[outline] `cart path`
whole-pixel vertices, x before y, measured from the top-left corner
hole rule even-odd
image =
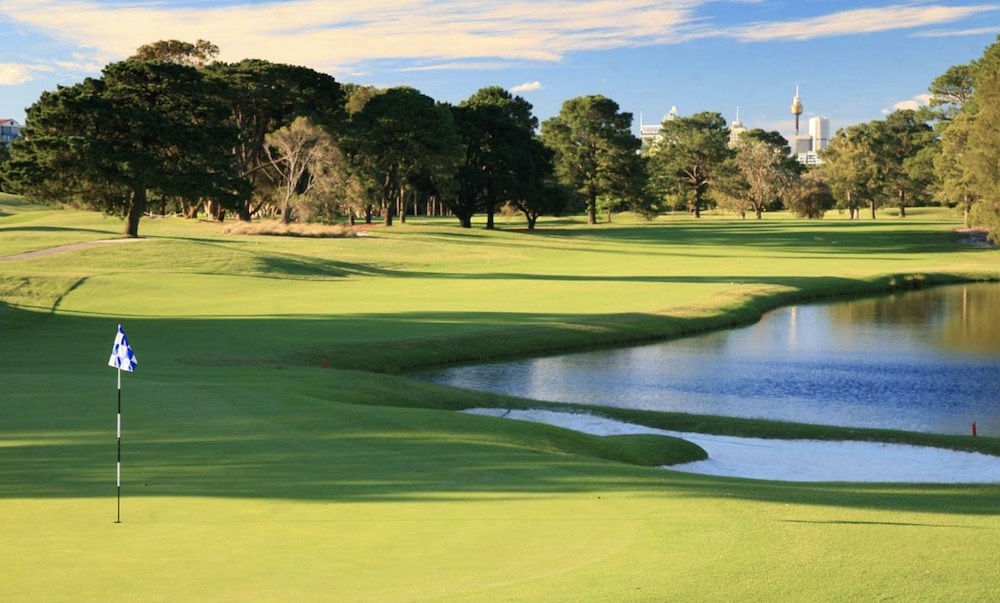
[[[121,238],[117,239],[112,239],[89,241],[68,244],[47,248],[6,256],[0,256],[0,262],[30,259],[49,256],[109,244],[127,243],[148,240],[143,238]]]

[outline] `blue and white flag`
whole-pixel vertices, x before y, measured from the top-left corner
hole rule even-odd
[[[134,372],[137,363],[137,359],[131,348],[122,326],[119,324],[110,359],[109,360],[109,366],[130,372]]]

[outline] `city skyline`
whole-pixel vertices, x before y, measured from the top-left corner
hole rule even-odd
[[[802,121],[821,114],[836,128],[880,118],[897,108],[913,108],[926,102],[929,83],[951,66],[977,60],[1000,32],[1000,5],[987,2],[849,2],[795,2],[783,0],[662,0],[495,2],[480,0],[325,2],[318,0],[253,1],[4,0],[0,5],[0,117],[24,121],[24,110],[44,91],[97,76],[107,63],[124,59],[144,44],[166,39],[209,40],[220,47],[220,60],[233,62],[251,58],[302,65],[333,75],[339,82],[387,87],[407,84],[442,102],[459,103],[484,86],[499,85],[530,101],[540,121],[556,115],[563,101],[590,94],[607,95],[633,116],[636,134],[640,123],[659,123],[673,106],[682,115],[715,110],[731,122],[738,106],[745,126],[794,134],[789,104],[798,85],[804,107]]]

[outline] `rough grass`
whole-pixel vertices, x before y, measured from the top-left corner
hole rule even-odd
[[[357,236],[357,231],[353,228],[342,225],[331,225],[294,223],[286,224],[276,220],[265,220],[254,222],[230,222],[225,224],[222,230],[224,234],[237,235],[285,236],[318,238],[343,238]]]
[[[997,600],[1000,587],[988,579],[1000,559],[986,540],[1000,529],[999,486],[776,483],[681,474],[646,465],[668,461],[679,447],[666,438],[596,438],[542,425],[455,413],[453,409],[533,403],[417,382],[395,373],[415,366],[644,340],[753,320],[762,310],[792,300],[1000,276],[997,251],[957,244],[957,215],[915,211],[903,220],[805,222],[769,215],[759,224],[709,214],[702,223],[680,216],[587,227],[573,219],[542,221],[538,232],[461,230],[451,220],[416,220],[352,240],[224,235],[217,224],[171,219],[143,221],[144,242],[0,264],[7,324],[0,325],[0,535],[0,600],[571,601],[646,600]],[[0,255],[105,236],[121,225],[91,213],[7,210],[0,202]],[[140,362],[137,373],[124,375],[123,524],[114,524],[115,372],[106,365],[116,322],[124,322]],[[758,433],[787,427],[761,422],[638,413],[631,418],[658,424],[688,423],[722,432]]]

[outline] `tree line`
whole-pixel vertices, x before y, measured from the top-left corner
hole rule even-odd
[[[290,221],[381,220],[386,226],[413,214],[451,215],[470,228],[473,216],[485,214],[490,229],[498,212],[510,210],[523,214],[530,230],[540,216],[585,212],[589,223],[626,209],[651,218],[664,210],[686,210],[696,217],[712,206],[760,219],[765,211],[784,208],[806,218],[819,218],[834,207],[859,217],[861,210],[895,205],[903,217],[908,206],[944,202],[963,207],[969,223],[986,226],[994,240],[1000,239],[1000,145],[996,145],[1000,115],[1000,44],[991,45],[979,60],[952,68],[931,83],[931,106],[840,129],[822,153],[823,164],[806,168],[792,157],[787,141],[778,131],[748,130],[733,141],[723,115],[711,111],[665,119],[656,140],[646,145],[631,132],[633,117],[605,96],[595,95],[566,100],[558,115],[539,124],[530,102],[497,86],[485,87],[457,105],[441,103],[410,87],[382,89],[337,82],[332,76],[304,67],[251,59],[229,64],[215,60],[220,50],[209,42],[188,43],[173,40],[144,45],[129,59],[107,65],[100,76],[44,93],[28,110],[22,138],[0,151],[0,186],[37,200],[96,208],[125,218],[125,235],[137,237],[140,217],[147,213],[207,214],[215,219],[271,216]]]

